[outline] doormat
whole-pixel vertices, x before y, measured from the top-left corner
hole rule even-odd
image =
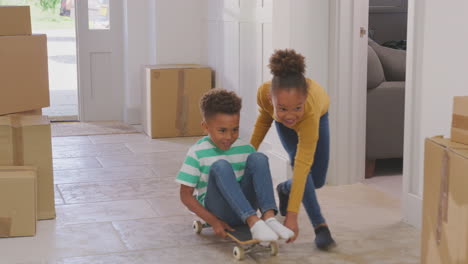
[[[59,122],[51,123],[52,137],[77,136],[98,135],[115,134],[119,134],[140,133],[138,130],[131,126],[123,123],[119,121],[101,121],[99,122]]]

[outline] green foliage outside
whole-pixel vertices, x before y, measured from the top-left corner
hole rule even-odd
[[[34,32],[39,32],[44,29],[74,29],[74,20],[69,17],[64,16],[60,16],[60,0],[0,0],[0,5],[29,5],[31,10],[31,16],[32,28]]]
[[[39,3],[43,11],[51,10],[54,11],[56,10],[56,8],[61,1],[59,0],[40,0]]]

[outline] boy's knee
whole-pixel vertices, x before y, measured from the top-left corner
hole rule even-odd
[[[218,160],[211,165],[211,169],[209,170],[222,170],[228,168],[232,168],[230,163],[227,161],[223,159],[219,159],[221,160]]]
[[[265,154],[258,152],[254,152],[249,155],[247,159],[247,162],[261,162],[263,163],[268,162],[268,158]]]

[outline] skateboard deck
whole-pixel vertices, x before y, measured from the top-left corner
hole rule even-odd
[[[253,239],[248,225],[241,225],[237,226],[233,226],[234,231],[227,231],[227,235],[233,240],[237,243],[243,245],[259,243],[260,241]]]
[[[263,250],[268,250],[272,256],[277,256],[279,249],[277,241],[270,242],[268,246],[261,245],[260,241],[252,239],[252,235],[248,226],[244,224],[245,225],[233,226],[234,231],[227,231],[228,237],[238,244],[234,247],[233,251],[233,255],[237,260],[241,260],[245,258],[245,253],[252,252],[256,247],[260,247]],[[196,234],[200,234],[204,228],[210,227],[210,225],[197,220],[193,222],[192,227]]]

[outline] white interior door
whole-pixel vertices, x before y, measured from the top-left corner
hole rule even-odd
[[[123,120],[124,94],[123,86],[124,82],[123,71],[123,45],[124,41],[123,30],[123,0],[80,0],[75,2],[76,6],[77,47],[78,69],[79,117],[81,121],[90,121]]]
[[[355,0],[353,13],[354,15],[353,24],[352,28],[353,32],[352,60],[353,64],[352,69],[352,92],[351,94],[353,102],[361,102],[352,106],[353,109],[351,127],[351,139],[353,146],[355,158],[350,169],[356,173],[355,181],[360,181],[364,179],[365,171],[366,142],[367,90],[367,73],[368,41],[369,0]]]

